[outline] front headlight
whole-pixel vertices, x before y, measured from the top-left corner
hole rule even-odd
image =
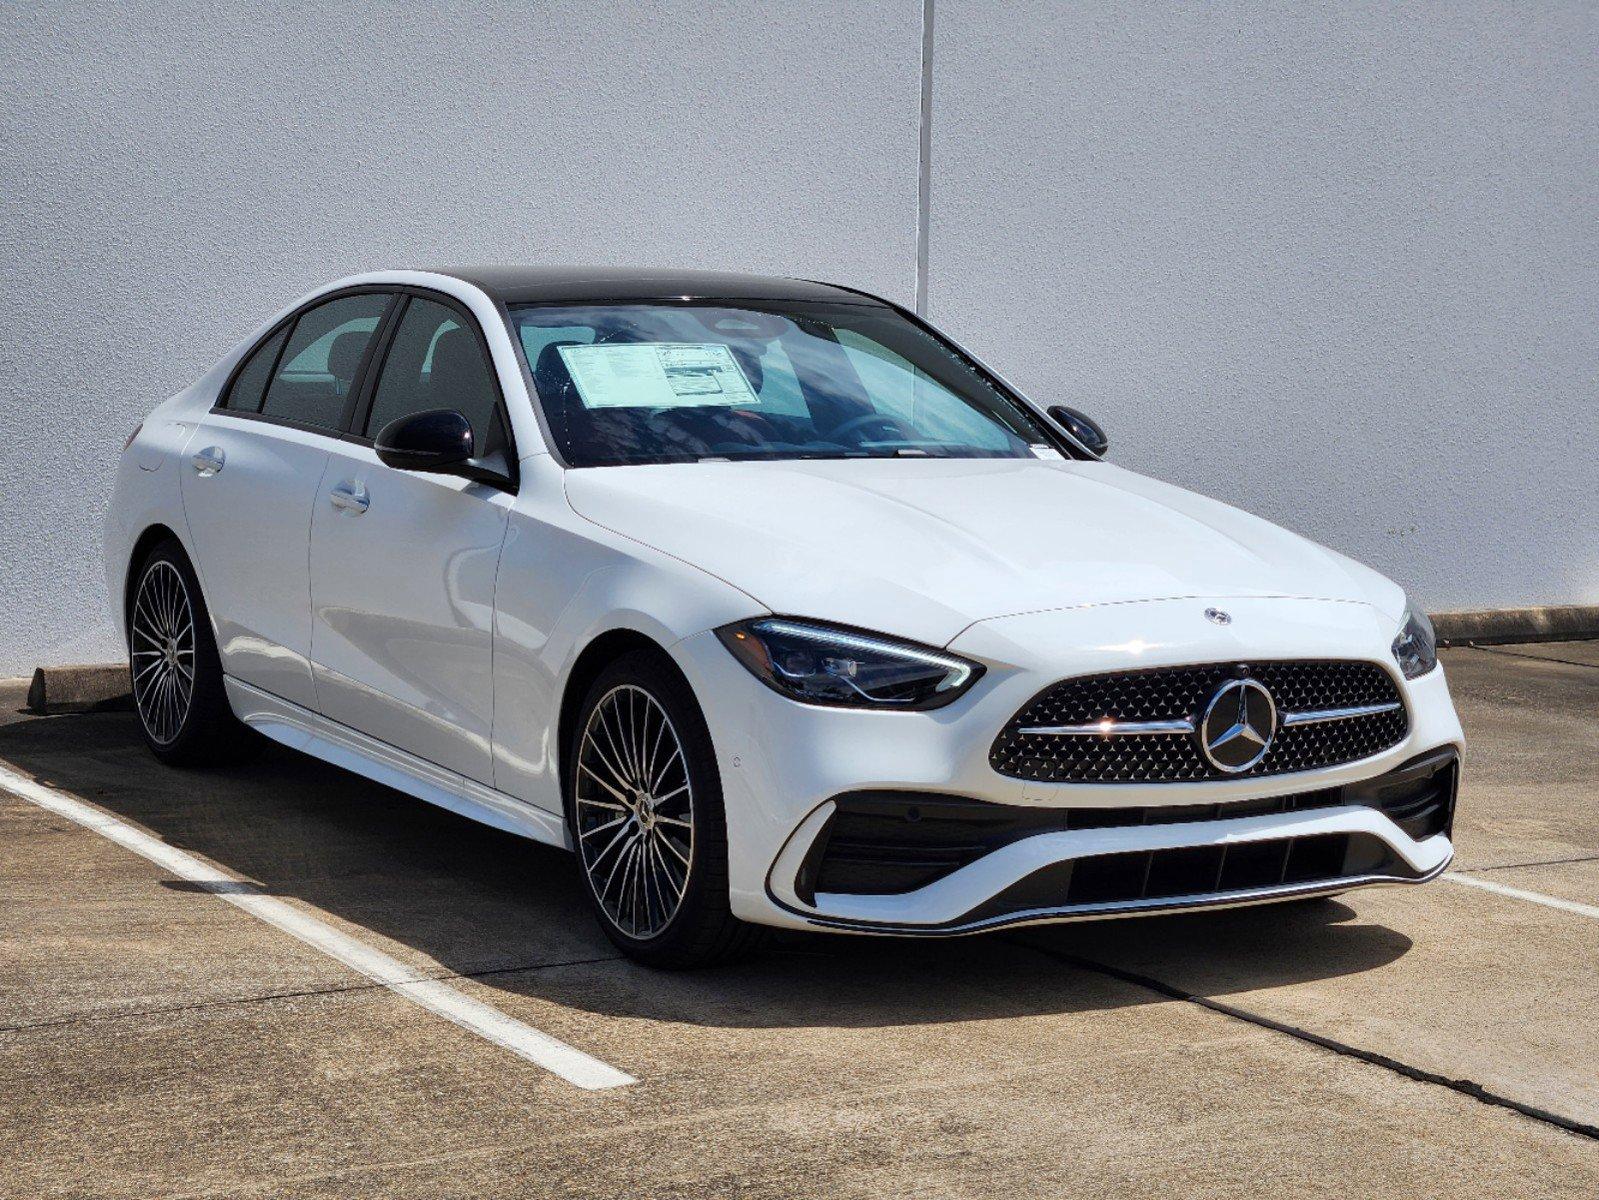
[[[784,618],[766,617],[721,627],[716,634],[740,662],[765,684],[796,701],[819,705],[926,711],[952,702],[982,674],[983,666],[930,648],[875,635]]]
[[[1392,652],[1406,679],[1414,679],[1431,671],[1437,664],[1436,637],[1432,623],[1425,613],[1413,608],[1407,608],[1404,621],[1398,634],[1392,644]]]

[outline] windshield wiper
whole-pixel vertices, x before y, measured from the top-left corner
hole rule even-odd
[[[693,462],[733,462],[810,460],[815,461],[883,459],[888,458],[944,458],[953,457],[949,449],[943,446],[881,446],[868,448],[834,449],[825,450],[781,449],[738,451],[697,456]]]
[[[830,460],[863,456],[844,451],[778,451],[772,452],[757,451],[748,453],[718,454],[700,456],[693,461],[700,462],[763,462],[803,460]]]

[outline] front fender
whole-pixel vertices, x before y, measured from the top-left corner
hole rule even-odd
[[[597,638],[616,629],[634,631],[668,650],[695,633],[767,611],[748,594],[692,565],[595,525],[570,509],[561,488],[562,469],[546,455],[524,460],[521,490],[510,517],[496,584],[494,643],[494,727],[495,785],[499,790],[555,813],[562,808],[556,761],[557,721],[566,685],[578,656]]]

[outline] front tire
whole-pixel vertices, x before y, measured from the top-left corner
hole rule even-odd
[[[220,661],[199,582],[182,548],[173,540],[157,545],[140,564],[130,596],[128,614],[130,677],[135,707],[145,742],[155,756],[169,765],[189,766],[235,761],[247,756],[258,744],[253,734],[235,717],[227,700]]]
[[[728,854],[725,815],[713,747],[702,713],[684,679],[658,655],[640,651],[627,654],[605,668],[584,696],[565,756],[568,817],[589,897],[605,935],[628,957],[657,968],[684,969],[728,961],[750,947],[758,931],[733,917],[729,908]]]

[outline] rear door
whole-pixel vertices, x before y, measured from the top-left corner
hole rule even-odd
[[[366,290],[317,301],[286,320],[245,359],[211,413],[202,420],[188,443],[181,487],[186,518],[225,673],[306,708],[317,707],[309,658],[311,634],[308,550],[312,506],[333,446],[338,444],[379,327],[396,294],[391,290]]]
[[[515,464],[498,382],[475,317],[442,295],[410,294],[394,321],[354,436],[333,448],[311,515],[312,662],[322,712],[341,723],[466,777],[492,784],[493,673],[491,656],[495,581],[512,495],[501,489],[455,477],[395,470],[379,462],[370,441],[386,424],[411,413],[443,408],[460,410],[474,426],[477,457]]]

